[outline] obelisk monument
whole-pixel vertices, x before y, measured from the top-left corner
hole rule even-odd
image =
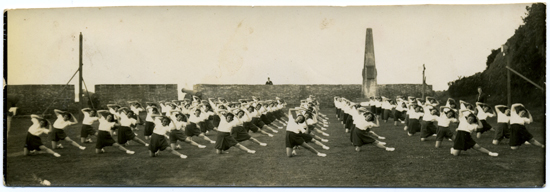
[[[364,66],[362,74],[363,79],[362,86],[362,90],[363,98],[373,97],[377,96],[377,73],[375,61],[373,38],[372,28],[367,28],[366,35],[365,45]]]

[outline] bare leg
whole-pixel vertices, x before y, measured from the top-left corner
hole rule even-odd
[[[316,135],[313,135],[314,138],[323,142],[328,142],[328,140],[326,139],[324,139]]]
[[[299,145],[305,148],[313,153],[317,154],[319,156],[324,157],[327,155],[323,153],[321,153],[319,152],[312,147],[306,143],[301,143],[303,144]]]
[[[288,157],[292,157],[295,155],[292,154],[292,150],[294,149],[287,147],[286,149],[286,153]]]
[[[441,144],[441,141],[436,141],[435,146],[435,148],[439,148]]]
[[[208,141],[213,144],[216,142],[214,141],[209,138],[203,133],[202,132],[199,136],[203,138],[204,140]]]
[[[71,139],[69,138],[71,137],[67,137],[64,139],[72,144],[70,145],[72,145],[81,149],[82,150],[83,150],[85,149],[86,148],[80,145],[76,142]]]
[[[251,137],[250,140],[262,146],[267,146],[267,144],[265,143],[260,142],[260,141],[253,137]]]
[[[255,151],[253,150],[251,150],[242,145],[238,143],[238,144],[235,145],[240,149],[249,153],[255,153]]]
[[[204,148],[207,146],[201,145],[193,141],[192,138],[188,137],[185,139],[185,142],[189,143],[194,146],[196,146],[200,148]]]
[[[86,139],[85,137],[81,137],[81,139],[80,137],[81,143],[85,143]]]
[[[278,133],[278,131],[274,129],[267,125],[264,125],[263,129],[264,128],[265,128],[273,132],[274,133]]]
[[[118,148],[119,150],[124,151],[128,154],[134,154],[134,151],[131,151],[125,148],[121,145],[117,143],[114,143],[113,146]]]
[[[481,136],[481,132],[477,132],[476,137],[479,139]]]
[[[318,141],[314,139],[312,139],[312,142],[317,145],[322,147],[323,149],[327,150],[331,149],[329,147]]]
[[[53,156],[59,157],[60,155],[52,150],[43,145],[42,145],[38,147],[40,148],[40,149],[45,151],[50,154],[55,155]]]
[[[148,144],[142,140],[137,137],[134,137],[133,141],[134,141],[138,143],[142,144],[146,146],[149,146],[149,144]]]
[[[460,154],[461,150],[457,150],[453,148],[451,148],[451,154],[455,156],[458,156]]]
[[[545,146],[536,140],[532,138],[533,139],[529,140],[529,143],[534,144],[532,145],[538,146],[544,148]]]
[[[273,135],[269,133],[268,133],[265,131],[260,129],[259,132],[265,135],[268,135],[269,137],[273,137]]]
[[[56,149],[57,145],[57,142],[55,141],[51,141],[52,149]]]
[[[173,154],[177,156],[178,156],[183,159],[187,158],[187,156],[182,154],[170,147],[167,147],[166,150],[171,152]]]

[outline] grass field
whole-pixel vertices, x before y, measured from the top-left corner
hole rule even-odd
[[[330,126],[326,132],[330,134],[328,145],[330,150],[322,150],[320,146],[311,145],[328,155],[321,158],[304,149],[298,150],[298,157],[286,158],[284,129],[272,138],[255,134],[251,134],[269,145],[265,147],[246,141],[244,145],[258,152],[250,154],[235,148],[229,149],[230,154],[217,155],[212,145],[199,138],[194,138],[198,143],[208,145],[204,150],[183,143],[180,152],[188,156],[185,160],[164,151],[159,157],[152,158],[148,156],[147,148],[141,145],[133,144],[127,148],[137,151],[133,156],[108,146],[106,154],[94,154],[95,143],[83,145],[88,148],[82,151],[64,142],[65,149],[56,149],[62,156],[58,158],[45,154],[30,156],[21,156],[26,134],[31,123],[28,118],[13,118],[7,140],[5,164],[5,185],[10,186],[34,186],[39,185],[34,176],[49,180],[53,186],[312,186],[323,187],[327,186],[340,187],[539,187],[545,184],[545,149],[526,144],[514,152],[504,143],[497,146],[491,144],[494,132],[486,132],[477,142],[488,149],[499,153],[499,157],[492,157],[470,149],[456,158],[448,153],[453,142],[443,141],[442,148],[434,148],[435,137],[430,137],[429,141],[421,142],[419,134],[409,137],[403,130],[403,125],[394,126],[391,120],[374,131],[385,138],[388,146],[397,148],[394,152],[388,152],[371,145],[363,146],[361,152],[355,152],[349,141],[349,137],[335,117],[333,108],[321,110],[330,117]],[[537,140],[545,143],[545,129],[539,121],[527,127]],[[76,140],[79,135],[80,125],[75,125],[66,129],[69,136]],[[50,147],[45,134],[42,141]],[[142,126],[138,136],[143,139]],[[495,125],[495,119],[490,119],[489,123]],[[209,137],[215,139],[215,133]]]

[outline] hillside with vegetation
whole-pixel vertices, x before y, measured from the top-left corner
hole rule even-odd
[[[489,104],[507,104],[507,71],[506,66],[508,61],[511,68],[525,76],[539,85],[545,88],[546,72],[546,4],[538,3],[530,6],[526,7],[526,16],[522,18],[524,23],[516,29],[515,34],[504,43],[509,48],[504,55],[500,47],[491,51],[487,58],[486,69],[483,71],[467,77],[463,77],[449,83],[448,93],[450,97],[457,98],[473,98],[477,93],[476,87],[481,86],[489,96]],[[511,72],[512,103],[523,103],[532,108],[540,108],[544,118],[544,109],[546,96],[545,91],[540,89],[518,76]]]

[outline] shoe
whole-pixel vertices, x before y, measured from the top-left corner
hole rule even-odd
[[[58,144],[56,147],[56,148],[63,149],[64,148],[62,144]]]
[[[489,156],[493,156],[494,157],[498,156],[498,153],[490,152],[489,151]]]
[[[408,133],[407,132],[408,136],[412,136],[413,134]]]
[[[345,129],[345,132],[348,133],[349,133],[349,129]]]
[[[269,137],[273,137],[273,135],[272,134],[268,134]]]
[[[450,154],[453,154],[453,150],[455,149],[451,148],[450,150]]]
[[[135,136],[139,136],[137,135],[139,134],[135,133],[134,132]]]
[[[322,131],[326,131],[328,129],[324,128],[321,128]]]
[[[317,156],[324,157],[326,157],[326,154],[322,153],[317,153]]]
[[[207,130],[205,133],[205,135],[211,133]]]
[[[330,136],[330,135],[326,133],[322,133],[323,136]]]
[[[291,154],[294,156],[298,155],[297,154],[297,153],[294,149]]]
[[[158,151],[154,153],[154,156],[159,156],[160,155],[160,151]]]
[[[283,127],[278,127],[278,129],[283,129]]]
[[[438,135],[436,134],[431,135],[435,137]]]
[[[378,139],[384,140],[386,138],[384,137],[378,137]]]
[[[385,142],[379,142],[379,144],[383,145],[387,145],[386,144]]]
[[[215,142],[217,141],[212,141],[211,139],[210,143],[213,144],[217,143]]]
[[[358,147],[355,147],[355,150],[356,152],[360,152],[361,151],[360,147],[356,146]]]
[[[181,156],[180,154],[180,158],[185,159],[187,158],[187,156],[182,154]]]
[[[92,143],[93,142],[92,139],[87,139],[86,142],[88,143]]]
[[[271,130],[275,133],[278,133],[278,131],[276,130]]]
[[[101,153],[105,153],[106,151],[102,148],[100,151]]]
[[[257,151],[252,150],[248,150],[247,153],[253,154]]]
[[[28,154],[36,154],[36,150],[32,150],[28,152],[30,153]]]
[[[390,152],[395,150],[395,148],[386,147],[386,151],[390,151]]]
[[[406,126],[405,125],[404,130],[407,131],[408,127]]]
[[[267,144],[265,143],[261,143],[258,145],[263,146],[267,146]]]
[[[206,146],[204,145],[199,145],[196,147],[201,148],[206,148]]]
[[[526,145],[530,145],[532,144],[527,141],[526,140],[524,144]]]
[[[56,157],[60,157],[61,155],[57,153],[52,154]]]
[[[145,146],[148,147],[150,145],[146,143]]]
[[[453,140],[449,138],[448,140],[452,142]]]
[[[79,149],[81,150],[85,150],[87,148],[83,146],[80,146]]]
[[[326,150],[329,150],[331,148],[327,146],[323,146],[322,148]]]
[[[181,149],[181,147],[182,146],[178,145],[174,148],[177,149]]]
[[[327,143],[325,142],[329,142],[329,140],[325,139],[321,139],[321,141]]]
[[[126,153],[131,155],[132,154],[136,153],[133,151],[127,150]]]

